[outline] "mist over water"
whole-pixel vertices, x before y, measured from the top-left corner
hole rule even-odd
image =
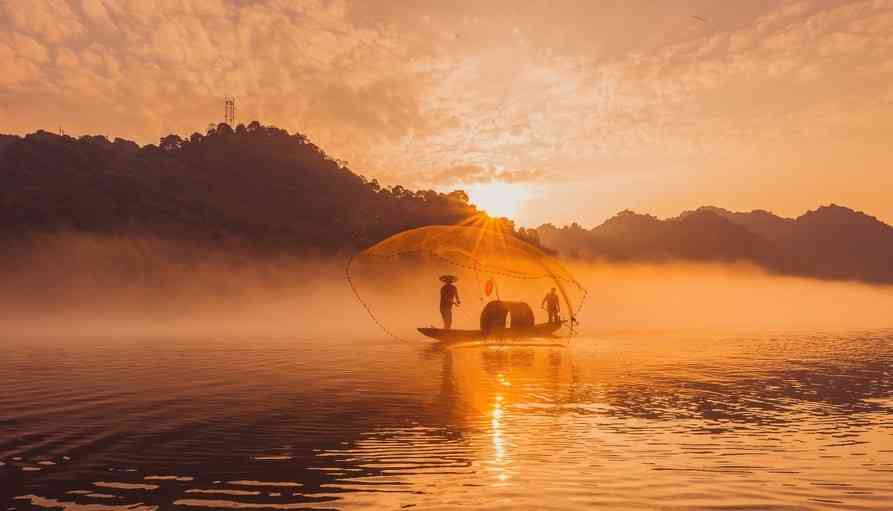
[[[0,321],[4,331],[21,335],[61,334],[102,336],[107,334],[228,335],[234,334],[369,337],[383,334],[357,300],[344,275],[348,256],[258,254],[235,245],[230,251],[148,238],[117,238],[66,235],[44,238],[0,256],[5,277],[0,282],[0,306],[7,312]],[[842,329],[893,328],[893,287],[777,276],[748,265],[672,263],[654,264],[587,263],[564,261],[587,292],[580,317],[582,334],[622,331],[721,329]],[[416,327],[440,323],[437,302],[439,283],[430,275],[392,267],[391,274],[374,282],[385,295],[376,311],[395,330],[412,335]],[[458,328],[475,328],[484,297],[476,295],[477,282],[461,282],[459,288],[467,303],[455,313]]]
[[[0,286],[5,311],[0,368],[0,502],[14,509],[169,509],[173,508],[390,509],[412,506],[418,509],[584,509],[596,506],[618,509],[888,509],[893,493],[893,331],[890,327],[891,289],[857,284],[781,278],[739,266],[569,264],[589,293],[581,317],[583,332],[565,347],[477,347],[443,350],[421,339],[395,340],[380,331],[357,302],[344,278],[344,258],[276,257],[235,250],[226,253],[148,240],[125,240],[62,238],[47,241],[55,249],[9,255],[1,263],[16,270]],[[401,304],[404,317],[437,323],[439,314],[420,294],[428,287],[434,301],[439,283],[422,283]]]
[[[889,313],[893,304],[893,286],[882,286],[851,282],[831,281],[771,275],[756,267],[742,264],[696,264],[679,262],[663,264],[571,264],[570,268],[587,287],[589,294],[582,316],[585,326],[594,329],[621,329],[625,330],[676,329],[688,330],[706,328],[765,329],[813,328],[824,329],[859,329],[893,327],[893,318]]]

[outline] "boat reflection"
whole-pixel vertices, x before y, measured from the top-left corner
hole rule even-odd
[[[489,445],[480,444],[480,461],[493,486],[505,485],[520,470],[514,460],[513,449],[537,437],[537,425],[531,424],[517,429],[518,415],[567,402],[570,397],[574,380],[570,351],[564,347],[542,346],[476,346],[448,350],[443,353],[443,382],[441,400],[450,409],[451,421],[469,432],[471,437],[489,438]],[[552,427],[547,423],[538,422],[539,427]]]
[[[494,403],[500,403],[503,409],[543,402],[559,402],[568,400],[573,382],[573,370],[570,351],[564,347],[538,346],[483,346],[447,350],[443,355],[442,400],[454,409],[456,413],[473,418],[477,414],[489,414],[494,408]]]

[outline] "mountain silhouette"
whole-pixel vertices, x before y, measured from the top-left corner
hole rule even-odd
[[[185,139],[173,134],[162,138],[159,145],[140,146],[130,141],[99,136],[69,137],[41,131],[24,137],[0,136],[0,238],[23,239],[38,233],[73,232],[108,234],[149,234],[162,237],[279,250],[311,249],[326,252],[348,251],[362,248],[403,230],[430,224],[456,224],[480,213],[461,190],[447,194],[429,190],[411,191],[400,186],[384,187],[352,172],[344,163],[330,157],[304,135],[254,123],[233,128],[225,124]],[[535,235],[535,231],[516,231],[511,221],[499,219],[498,224],[518,236]]]
[[[733,212],[725,209],[712,206],[705,206],[693,211],[685,211],[679,217],[683,217],[700,212],[712,212],[768,240],[777,241],[791,237],[794,228],[795,220],[780,217],[764,210],[756,210],[749,212]]]
[[[829,279],[848,280],[893,284],[893,228],[869,215],[836,205],[829,205],[810,211],[795,219],[783,218],[766,211],[736,212],[710,206],[684,212],[677,217],[664,220],[624,210],[595,228],[587,230],[576,224],[560,228],[547,224],[537,229],[542,244],[564,255],[582,258],[627,261],[663,261],[678,260],[708,262],[750,262],[776,273]]]
[[[587,257],[602,257],[615,260],[640,261],[662,261],[678,259],[698,261],[725,261],[748,260],[776,266],[781,264],[774,243],[750,231],[746,228],[708,209],[702,209],[667,220],[626,210],[611,218],[601,225],[589,231],[581,230],[579,226],[566,230],[557,229],[547,225],[539,228],[540,241],[546,246],[569,255]],[[574,237],[575,243],[565,239],[569,234]]]
[[[401,186],[384,187],[351,171],[346,163],[331,157],[302,134],[253,123],[232,128],[224,123],[185,139],[173,134],[162,138],[158,145],[139,145],[131,141],[100,136],[73,137],[41,131],[25,136],[0,135],[0,240],[8,243],[26,241],[37,235],[71,232],[122,236],[145,235],[263,251],[353,252],[404,230],[427,225],[457,224],[481,213],[463,192],[412,191]],[[736,212],[708,205],[666,220],[625,210],[591,230],[575,224],[558,228],[548,223],[536,229],[517,228],[509,219],[493,219],[505,231],[568,257],[622,261],[648,261],[749,262],[779,274],[893,284],[893,227],[863,213],[832,204],[794,218],[783,218],[766,211]]]
[[[795,228],[791,236],[784,240],[785,248],[803,262],[809,275],[825,278],[842,279],[857,279],[874,282],[893,283],[893,228],[874,217],[833,204],[806,213],[795,220]]]

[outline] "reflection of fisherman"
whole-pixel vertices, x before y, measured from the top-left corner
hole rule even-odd
[[[553,287],[549,293],[544,297],[541,308],[547,310],[549,319],[548,320],[549,323],[559,323],[559,315],[560,309],[559,298],[554,287]]]
[[[458,280],[457,277],[450,275],[444,275],[439,278],[445,284],[441,287],[440,294],[440,310],[443,320],[445,329],[451,329],[452,321],[452,309],[453,305],[459,306],[460,302],[457,288],[452,284]]]

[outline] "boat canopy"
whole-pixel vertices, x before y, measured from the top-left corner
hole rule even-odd
[[[515,329],[522,328],[529,328],[534,326],[535,320],[533,311],[527,303],[521,302],[512,302],[495,300],[486,304],[482,311],[480,318],[480,328],[482,332],[486,334],[492,332],[505,329],[506,327]]]

